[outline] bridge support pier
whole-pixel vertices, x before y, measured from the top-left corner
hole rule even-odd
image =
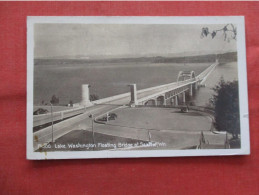
[[[189,88],[189,95],[192,96],[193,96],[193,84],[191,84]]]
[[[171,98],[170,101],[170,102],[171,107],[174,103],[174,98]]]
[[[154,99],[154,106],[157,106],[157,99]]]
[[[183,103],[185,104],[186,101],[185,92],[182,93],[183,97]]]
[[[177,95],[173,98],[175,98],[174,101],[175,106],[178,106],[178,96]]]
[[[196,82],[195,85],[195,90],[199,89],[198,88],[198,82]]]
[[[163,106],[166,106],[166,99],[164,95],[163,98]]]
[[[132,107],[136,107],[134,106],[138,105],[137,96],[137,89],[136,84],[130,84],[129,86],[130,86],[131,97],[130,106]]]

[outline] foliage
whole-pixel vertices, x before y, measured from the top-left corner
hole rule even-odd
[[[90,101],[94,101],[99,99],[99,96],[95,94],[91,94],[90,97]]]
[[[240,133],[240,127],[239,108],[238,87],[238,83],[237,81],[227,82],[225,82],[222,77],[221,80],[217,86],[213,89],[216,93],[213,98],[213,103],[215,107],[215,127],[220,131],[226,131],[232,134],[235,139],[237,138]]]
[[[213,30],[211,33],[208,27],[203,27],[202,30],[201,34],[201,38],[208,37],[206,36],[211,35],[212,39],[216,36],[218,32],[222,32],[224,37],[224,40],[229,42],[232,39],[236,40],[237,32],[237,28],[232,24],[228,24],[226,25],[221,29]]]
[[[37,110],[33,112],[33,115],[37,115],[44,114],[48,113],[48,110],[41,108],[37,109]]]
[[[73,106],[73,101],[71,100],[70,99],[69,104],[72,108]]]
[[[51,104],[55,105],[59,104],[59,98],[54,95],[53,95],[50,101]]]

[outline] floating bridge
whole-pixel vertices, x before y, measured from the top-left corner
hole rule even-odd
[[[185,103],[186,99],[186,94],[187,92],[189,96],[193,96],[194,92],[198,89],[198,87],[204,83],[208,77],[218,64],[218,62],[215,62],[215,63],[211,65],[201,73],[200,74],[196,76],[194,71],[180,71],[176,82],[147,89],[138,91],[136,89],[136,85],[134,84],[131,85],[131,99],[130,104],[131,106],[146,105],[155,105],[153,106],[162,105],[166,105],[170,104],[171,105],[178,106],[179,98],[180,97],[182,98],[182,102]]]
[[[80,114],[84,113],[88,111],[89,107],[93,108],[98,105],[128,105],[132,107],[139,106],[145,106],[150,105],[154,106],[165,105],[171,105],[178,106],[180,99],[184,104],[186,100],[186,94],[192,96],[199,86],[203,84],[218,64],[218,61],[217,61],[211,65],[198,75],[196,75],[194,71],[180,71],[177,78],[176,82],[140,90],[137,90],[136,84],[130,84],[130,92],[90,102],[89,97],[89,88],[87,84],[82,86],[82,101],[77,105],[79,107],[68,110],[33,116],[33,127],[41,126],[54,121],[58,121]]]

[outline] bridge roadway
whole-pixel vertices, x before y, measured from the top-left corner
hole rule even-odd
[[[130,101],[130,94],[129,94],[125,97],[123,97],[119,99],[113,100],[104,104],[95,104],[94,106],[90,107],[87,108],[85,113],[81,115],[71,118],[59,123],[53,125],[53,136],[54,140],[68,133],[73,130],[78,129],[87,129],[91,130],[92,121],[89,117],[90,113],[94,115],[94,117],[101,115],[114,109],[116,109],[123,105],[128,104]],[[46,128],[45,128],[33,133],[34,139],[34,150],[36,150],[41,146],[51,141],[52,141],[52,127],[50,126]],[[149,91],[139,92],[138,95],[139,98],[143,97],[147,94],[148,95],[153,93],[157,93],[169,88],[176,86],[178,85],[174,83],[167,86],[165,86],[161,88],[157,88]]]
[[[139,101],[141,101],[148,96],[152,96],[156,94],[162,94],[168,91],[175,90],[173,89],[179,88],[184,86],[189,85],[192,83],[193,83],[197,82],[191,79],[189,80],[185,80],[187,81],[176,83],[178,82],[168,84],[166,85],[159,86],[151,89],[147,91],[145,90],[147,89],[143,90],[137,91],[137,97]],[[124,105],[129,103],[130,101],[130,94],[128,94],[128,96],[113,100],[110,101],[105,103],[105,104],[120,105]],[[96,105],[98,105],[97,103]]]
[[[79,129],[83,129],[91,131],[92,122],[88,115],[92,114],[95,116],[93,117],[98,116],[110,111],[111,111],[129,103],[130,101],[130,93],[128,96],[108,102],[104,104],[95,105],[91,107],[87,108],[85,113],[81,115],[71,118],[59,123],[53,125],[53,136],[54,140],[72,131],[73,130]],[[33,132],[34,140],[33,144],[34,146],[34,150],[36,150],[41,146],[51,141],[52,141],[52,127],[50,126],[48,127],[40,130],[34,133]],[[149,91],[139,92],[138,94],[138,98],[141,98],[151,94],[158,93],[171,88],[180,86],[182,85],[177,85],[177,83],[173,83],[160,88],[156,88]]]
[[[95,117],[103,114],[107,112],[112,112],[112,110],[117,109],[123,105],[129,104],[130,100],[130,93],[128,93],[124,96],[101,104],[96,104],[90,107],[86,108],[86,112],[78,116],[76,116],[56,124],[54,124],[53,129],[53,139],[55,140],[60,137],[74,130],[79,129],[83,129],[91,131],[92,123],[92,119],[90,119],[88,115],[93,114]],[[168,84],[150,88],[142,90],[137,91],[137,96],[140,100],[144,98],[153,94],[165,93],[165,91],[169,91],[183,86],[189,85],[196,82],[200,80],[199,76],[195,79],[190,79],[180,82],[176,82]],[[47,143],[52,141],[52,126],[50,126],[33,133],[33,143],[34,151],[43,145]],[[213,64],[208,68],[212,67],[215,68],[215,64]],[[211,73],[211,71],[208,72]]]

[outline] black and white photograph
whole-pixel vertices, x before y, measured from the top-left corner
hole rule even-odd
[[[208,156],[213,155],[241,155],[250,153],[249,138],[245,38],[244,16],[194,17],[42,17],[32,16],[27,18],[27,159],[107,158],[136,157]]]

